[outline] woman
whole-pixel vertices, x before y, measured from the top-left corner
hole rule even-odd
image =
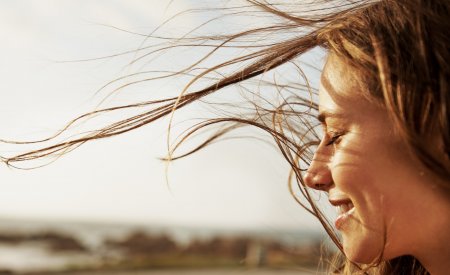
[[[316,142],[310,116],[316,112],[297,111],[296,105],[317,108],[309,99],[299,95],[273,109],[260,108],[254,118],[230,117],[209,120],[193,128],[185,137],[208,125],[229,122],[233,123],[191,151],[196,151],[225,133],[243,124],[250,124],[265,130],[272,136],[289,163],[299,187],[310,203],[309,211],[317,216],[342,252],[346,259],[331,266],[338,272],[344,274],[362,273],[371,274],[448,274],[450,270],[450,144],[449,118],[450,106],[449,86],[450,4],[448,0],[406,0],[364,1],[356,3],[342,3],[337,7],[316,9],[307,16],[284,11],[263,1],[249,0],[247,2],[276,17],[280,23],[269,27],[252,29],[228,36],[211,36],[208,41],[224,41],[214,46],[211,54],[239,39],[275,32],[290,32],[293,37],[275,42],[258,44],[255,51],[211,67],[196,75],[178,97],[107,109],[89,113],[75,120],[118,109],[150,106],[151,109],[137,116],[125,119],[82,137],[5,159],[8,164],[42,157],[69,150],[89,140],[109,137],[143,126],[201,99],[222,88],[245,81],[290,62],[302,54],[318,46],[328,50],[328,57],[322,74],[319,92],[318,119],[323,127],[324,135],[320,142]],[[331,204],[338,208],[339,215],[335,222],[335,228],[341,232],[342,242],[336,237],[311,198],[310,188],[327,192]],[[193,92],[188,90],[195,82],[224,67],[244,63],[244,68],[227,75],[203,89]],[[190,73],[200,62],[177,74]],[[310,163],[307,158],[313,148],[317,149]],[[305,174],[303,167],[305,163],[310,165]],[[272,118],[270,125],[266,119],[268,115]],[[175,159],[170,151],[169,159]]]
[[[322,33],[330,50],[329,56],[322,75],[319,96],[319,119],[324,127],[325,134],[304,179],[309,187],[328,192],[329,202],[337,207],[339,212],[335,225],[342,235],[343,251],[349,260],[357,263],[374,264],[386,261],[385,267],[379,264],[379,269],[385,269],[394,274],[426,273],[420,265],[432,274],[445,274],[450,272],[449,130],[448,125],[450,100],[448,91],[449,69],[445,60],[448,56],[449,4],[427,1],[412,1],[408,4],[387,2],[375,4],[359,11],[340,22],[341,28],[330,27]],[[439,18],[438,11],[441,7],[443,17]],[[414,258],[421,262],[414,264]]]

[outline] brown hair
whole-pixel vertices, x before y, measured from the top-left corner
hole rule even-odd
[[[214,48],[203,59],[184,70],[163,77],[192,73],[194,68],[220,48],[237,46],[234,42],[244,38],[260,36],[262,40],[252,52],[210,67],[195,75],[179,96],[165,99],[98,110],[81,116],[72,121],[63,131],[79,120],[107,112],[135,108],[149,108],[149,110],[89,133],[84,136],[4,159],[9,166],[19,162],[67,152],[88,141],[110,137],[144,126],[192,103],[197,102],[220,89],[246,81],[294,60],[301,55],[318,46],[327,49],[349,65],[357,73],[362,84],[370,91],[369,98],[384,106],[394,121],[398,131],[414,154],[433,173],[443,179],[442,186],[448,191],[450,174],[449,158],[450,154],[449,118],[450,104],[448,89],[450,76],[449,57],[450,2],[446,0],[398,0],[343,2],[336,6],[312,10],[308,3],[304,6],[311,9],[306,13],[285,12],[279,6],[256,0],[247,0],[248,3],[277,18],[278,24],[244,31],[229,35],[202,37],[197,39],[209,41]],[[270,109],[256,107],[256,115],[252,117],[237,116],[211,119],[194,126],[169,153],[168,161],[186,156],[202,148],[232,130],[243,125],[253,125],[269,133],[292,168],[290,179],[311,204],[307,207],[299,198],[295,197],[308,211],[317,216],[337,246],[342,250],[341,246],[331,227],[312,200],[309,191],[303,182],[302,174],[313,154],[311,146],[318,145],[318,136],[314,130],[317,106],[308,92],[302,95],[297,91],[302,88],[311,93],[315,92],[300,69],[306,83],[301,87],[277,85],[279,89],[294,91],[283,103]],[[336,269],[346,274],[355,272],[385,274],[428,274],[416,259],[410,256],[403,256],[366,267],[353,264],[344,259]],[[204,126],[230,123],[188,153],[176,157],[172,154],[180,144]],[[224,76],[205,88],[190,92],[189,88],[200,79],[208,77],[217,70],[237,64],[246,64],[243,68]],[[262,34],[278,32],[294,34],[285,39],[275,41],[264,41]],[[60,132],[50,138],[36,142],[52,141]],[[294,185],[290,184],[291,190],[294,195]]]

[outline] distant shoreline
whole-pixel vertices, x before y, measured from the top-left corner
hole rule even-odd
[[[276,229],[258,230],[218,230],[207,228],[182,227],[153,225],[141,226],[143,225],[89,223],[6,220],[0,219],[0,274],[120,274],[169,275],[184,274],[216,274],[221,275],[238,274],[273,275],[275,267],[277,274],[288,275],[316,274],[316,272],[298,273],[300,267],[315,268],[319,260],[323,241],[318,233],[301,231],[285,231]],[[130,273],[130,270],[147,270],[143,273]],[[116,272],[118,270],[129,270],[124,273]],[[206,273],[211,271],[219,270],[215,273]]]

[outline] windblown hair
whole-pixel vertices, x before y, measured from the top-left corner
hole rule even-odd
[[[450,42],[450,0],[395,0],[346,2],[340,1],[322,3],[325,7],[312,11],[300,13],[284,11],[281,4],[271,4],[261,0],[246,0],[247,3],[276,18],[276,24],[225,35],[191,38],[183,37],[176,41],[181,44],[187,41],[193,46],[213,47],[206,56],[188,68],[162,77],[192,74],[201,63],[224,47],[246,47],[255,49],[233,59],[225,61],[195,74],[179,96],[99,110],[80,116],[71,122],[63,131],[76,122],[100,114],[124,109],[147,108],[142,113],[119,121],[77,138],[4,159],[7,164],[12,165],[19,162],[65,153],[88,141],[115,136],[149,124],[165,116],[172,116],[174,112],[188,105],[199,102],[218,90],[245,82],[288,63],[292,63],[303,54],[317,47],[322,47],[348,65],[356,74],[361,86],[369,99],[384,107],[396,125],[396,129],[415,156],[433,173],[444,179],[443,188],[449,190],[448,180],[450,176],[450,135],[449,126],[450,100],[448,89],[450,76],[448,46]],[[254,126],[268,133],[273,139],[291,166],[290,186],[293,194],[295,186],[306,198],[310,205],[305,205],[299,198],[295,197],[299,203],[320,220],[327,232],[341,251],[342,247],[332,228],[315,205],[301,175],[309,162],[320,137],[315,131],[317,110],[317,104],[313,102],[315,91],[304,76],[305,85],[275,85],[278,89],[291,90],[291,96],[285,98],[281,105],[271,108],[256,107],[254,116],[232,116],[211,119],[200,123],[191,128],[170,151],[167,159],[172,160],[186,156],[204,147],[230,131],[244,125]],[[332,267],[338,272],[344,274],[360,273],[373,274],[429,274],[414,257],[405,256],[367,266],[352,263],[344,259]],[[223,126],[213,135],[187,153],[175,157],[174,152],[182,142],[204,127],[219,124]],[[241,68],[222,76],[206,87],[190,91],[194,84],[223,68],[241,65]],[[278,36],[277,41],[263,39],[274,33],[290,33],[285,39]],[[312,4],[298,2],[307,11]],[[49,142],[61,133],[49,138],[37,142]],[[249,38],[259,37],[257,43]],[[245,45],[245,38],[253,42]]]

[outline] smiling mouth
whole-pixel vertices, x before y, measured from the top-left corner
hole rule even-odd
[[[348,200],[342,201],[331,201],[330,199],[330,203],[335,206],[338,216],[335,221],[335,225],[338,230],[342,229],[343,225],[347,222],[355,211],[355,208],[352,202],[353,201]]]
[[[350,211],[354,211],[354,206],[352,202],[351,201],[349,202],[344,204],[340,204],[336,206],[335,207],[338,215],[345,215],[349,213]]]

